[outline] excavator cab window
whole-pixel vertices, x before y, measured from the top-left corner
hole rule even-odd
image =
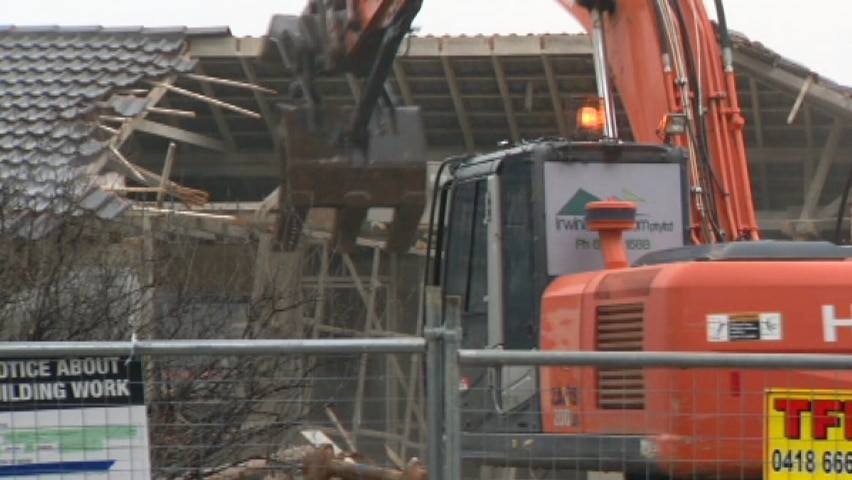
[[[533,197],[531,179],[532,168],[530,162],[504,162],[499,175],[501,196],[501,225],[503,285],[504,321],[504,349],[534,349],[538,347],[538,306],[541,293],[535,267],[536,236],[534,232],[532,202]]]
[[[485,314],[487,307],[487,256],[486,221],[487,213],[486,197],[487,191],[483,182],[477,182],[477,189],[475,197],[472,230],[470,264],[470,279],[466,301],[466,312],[473,314]]]
[[[474,209],[474,201],[476,190],[476,184],[472,182],[459,185],[453,191],[450,219],[446,232],[448,237],[445,246],[446,250],[443,257],[444,273],[444,295],[455,295],[464,297],[467,293],[468,275],[470,259],[470,247]]]
[[[537,333],[538,299],[543,287],[536,279],[537,275],[532,204],[532,166],[530,162],[508,161],[502,164],[496,174],[457,181],[444,187],[449,190],[446,223],[440,230],[442,237],[439,244],[444,248],[440,259],[443,294],[461,296],[465,315],[489,314],[489,302],[499,301],[499,318],[505,320],[505,325],[491,335],[492,345],[496,341],[504,348],[537,348]]]
[[[454,187],[452,193],[445,254],[443,260],[444,268],[444,295],[456,295],[462,298],[465,337],[463,341],[465,348],[484,347],[486,343],[485,317],[487,305],[487,254],[485,234],[485,211],[487,187],[482,180],[457,183]]]
[[[443,259],[444,295],[456,295],[462,297],[464,344],[466,348],[479,347],[521,349],[536,348],[538,343],[537,316],[540,291],[536,291],[534,241],[531,206],[530,164],[523,162],[511,162],[497,175],[458,182],[451,187],[450,202]],[[490,319],[486,327],[486,314]],[[500,305],[488,305],[497,301]]]
[[[441,258],[435,263],[443,268],[436,277],[442,278],[443,294],[460,296],[462,300],[462,348],[509,349],[538,349],[539,333],[537,322],[542,284],[537,278],[542,270],[535,252],[537,235],[533,232],[534,207],[532,179],[533,164],[527,150],[510,152],[482,163],[470,163],[456,170],[453,181],[445,186],[443,201],[448,203],[438,210],[447,213],[436,244]],[[463,395],[466,412],[463,419],[466,428],[505,429],[527,431],[540,423],[539,403],[533,400],[537,382],[535,370],[529,367],[503,367],[497,368],[463,367],[463,383],[469,386]],[[521,412],[507,421],[498,411]]]

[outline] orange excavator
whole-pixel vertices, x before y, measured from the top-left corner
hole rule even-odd
[[[716,0],[717,23],[711,22],[701,0],[558,0],[591,32],[599,98],[578,110],[577,127],[584,140],[541,140],[486,154],[447,159],[437,174],[431,208],[426,284],[439,286],[443,295],[462,297],[462,348],[522,350],[733,353],[848,353],[852,335],[852,250],[828,242],[761,241],[756,220],[729,39],[721,0]],[[666,370],[625,367],[511,367],[462,369],[463,457],[483,464],[624,472],[629,477],[808,478],[852,475],[852,374],[797,370],[761,370],[730,368]],[[312,0],[302,16],[286,20],[273,36],[298,77],[302,103],[285,113],[282,125],[286,182],[282,197],[286,225],[296,225],[308,207],[322,206],[338,208],[337,245],[351,248],[364,210],[373,205],[397,209],[390,247],[402,251],[409,246],[423,205],[423,142],[416,110],[385,108],[374,108],[379,100],[393,97],[383,91],[390,64],[420,5],[420,0]],[[316,72],[366,75],[361,101],[352,111],[327,114],[310,85]],[[615,120],[616,91],[625,107],[635,141],[620,141]],[[318,194],[332,164],[339,194]]]

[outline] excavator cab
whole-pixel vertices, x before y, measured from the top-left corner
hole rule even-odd
[[[744,241],[691,246],[686,150],[676,146],[619,142],[543,141],[445,163],[451,174],[438,190],[429,283],[442,286],[442,295],[461,298],[461,348],[486,349],[624,352],[658,351],[791,353],[796,352],[848,353],[849,326],[846,313],[849,273],[850,249],[821,242]],[[768,398],[796,398],[804,388],[847,399],[852,377],[848,372],[827,373],[807,370],[667,369],[569,366],[461,366],[462,456],[467,465],[623,472],[632,478],[758,478],[766,465],[762,431]],[[605,261],[602,246],[587,211],[590,205],[635,205],[635,229],[620,233],[630,268],[617,268]]]
[[[535,142],[450,163],[451,178],[442,185],[433,212],[437,216],[430,281],[443,287],[443,295],[462,297],[462,349],[541,349],[541,296],[548,284],[557,276],[601,269],[603,265],[596,233],[585,228],[585,206],[590,202],[616,197],[638,204],[637,230],[625,234],[630,260],[635,260],[648,251],[684,246],[688,242],[686,158],[685,150],[671,146],[614,142],[572,142],[562,140]],[[473,443],[484,437],[476,435],[542,432],[542,409],[537,368],[512,366],[496,368],[467,367],[462,369],[463,427]],[[470,448],[471,454],[481,455],[497,444],[485,441]],[[494,450],[495,461],[500,461],[500,451]]]

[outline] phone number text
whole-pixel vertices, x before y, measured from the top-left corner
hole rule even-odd
[[[793,449],[789,450],[775,449],[771,452],[770,465],[774,472],[796,472],[838,474],[852,474],[852,451],[834,451],[816,452],[812,450],[805,450]]]

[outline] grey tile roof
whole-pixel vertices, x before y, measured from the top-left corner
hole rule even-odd
[[[0,235],[17,235],[38,239],[61,222],[63,216],[91,212],[104,219],[114,218],[129,206],[129,202],[99,188],[86,169],[106,151],[114,134],[98,126],[98,113],[137,115],[146,105],[128,97],[114,96],[118,90],[131,87],[143,79],[158,80],[170,74],[192,70],[194,62],[184,55],[188,31],[184,28],[22,27],[0,26],[0,208]]]

